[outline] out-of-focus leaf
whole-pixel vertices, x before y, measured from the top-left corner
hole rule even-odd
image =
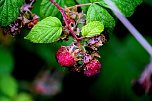
[[[33,101],[32,96],[30,94],[22,92],[23,93],[21,93],[17,96],[15,101]]]
[[[106,28],[113,29],[115,25],[115,21],[113,17],[109,14],[107,10],[96,4],[94,4],[90,6],[87,12],[87,19],[86,17],[87,23],[94,21],[101,21],[99,22],[103,23],[104,27]]]
[[[97,35],[101,35],[99,34],[104,30],[104,26],[101,22],[97,21],[92,21],[94,22],[91,22],[86,25],[82,27],[82,32],[81,30],[82,36],[87,37],[92,37]]]
[[[132,81],[138,77],[140,76],[140,74],[145,67],[148,63],[149,61],[149,57],[145,50],[142,47],[132,36],[128,36],[124,42],[119,42],[118,39],[113,36],[112,37],[110,41],[109,39],[109,43],[104,45],[101,49],[100,53],[102,58],[100,60],[102,64],[102,68],[101,72],[97,81],[93,87],[92,91],[95,93],[96,97],[100,99],[101,100],[109,101],[113,101],[113,99],[117,99],[117,101],[146,101],[144,100],[149,98],[144,96],[142,97],[137,97],[133,91],[131,87],[132,87]]]
[[[11,101],[9,98],[2,96],[0,96],[0,101]]]
[[[55,66],[54,67],[58,65],[57,61],[56,63],[55,53],[57,49],[56,45],[39,45],[38,47],[37,45],[36,51],[39,56],[46,61],[47,64],[51,66]]]
[[[39,22],[34,26],[30,32],[25,38],[26,39],[27,39],[34,43],[51,43],[57,41],[59,40],[57,39],[59,39],[62,32],[62,25],[59,19],[55,17],[48,17],[44,19]]]
[[[16,20],[19,14],[19,11],[22,4],[24,0],[1,0],[0,3],[0,26],[7,26],[8,25],[15,20]]]
[[[8,95],[6,96],[12,97],[16,95],[18,90],[18,86],[16,81],[12,76],[5,74],[7,75],[2,74],[1,76],[0,74],[0,92],[4,94],[4,95]]]
[[[147,4],[152,6],[152,0],[145,0],[143,1],[147,3]]]
[[[13,68],[14,64],[13,58],[10,52],[2,47],[0,47],[0,74],[2,74],[11,73]]]

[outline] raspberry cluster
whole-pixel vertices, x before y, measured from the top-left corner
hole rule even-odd
[[[100,55],[98,53],[100,45],[101,46],[107,41],[104,35],[105,34],[101,34],[101,35],[90,38],[86,38],[88,39],[81,41],[83,42],[74,42],[68,46],[61,46],[56,53],[56,57],[57,61],[61,66],[66,67],[70,70],[78,72],[83,72],[85,76],[89,76],[88,77],[94,76],[99,73],[101,68],[101,64],[98,59],[99,57],[100,59]]]
[[[99,49],[104,43],[108,41],[108,33],[105,31],[99,35],[91,37],[86,37],[81,40],[76,40],[74,37],[74,42],[73,42],[68,46],[61,46],[56,53],[56,57],[57,61],[61,66],[66,67],[71,71],[82,72],[84,73],[84,75],[89,77],[94,76],[99,73],[101,68],[101,64],[98,59],[100,56],[98,53]],[[63,34],[61,38],[61,40],[68,40],[68,36],[70,35],[69,27],[72,29],[78,38],[82,37],[81,32],[83,26],[86,25],[86,16],[85,14],[81,12],[77,12],[77,8],[72,8],[70,11],[68,8],[64,8],[65,11],[67,22],[69,26],[64,26],[63,31],[64,29]]]
[[[10,35],[14,36],[20,33],[20,32],[23,27],[26,28],[31,29],[39,20],[38,21],[39,17],[35,14],[34,14],[31,12],[32,6],[35,1],[36,0],[25,0],[25,2],[20,9],[20,14],[17,19],[17,20],[13,22],[9,25],[4,28],[4,35],[8,34],[12,34]]]

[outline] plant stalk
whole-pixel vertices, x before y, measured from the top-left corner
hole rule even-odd
[[[56,7],[61,13],[63,17],[63,19],[68,29],[73,36],[77,41],[82,40],[81,36],[79,39],[71,28],[70,25],[69,21],[68,23],[68,18],[66,14],[65,13],[64,9],[59,6],[54,0],[50,0],[51,3],[55,6],[56,6]]]
[[[88,6],[96,3],[100,3],[98,2],[94,2],[92,3],[80,4],[73,6],[68,7],[69,9],[72,8],[76,7],[77,9],[77,7]]]

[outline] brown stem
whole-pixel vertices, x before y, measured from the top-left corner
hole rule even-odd
[[[77,9],[77,7],[88,6],[96,3],[100,3],[98,2],[94,2],[92,3],[80,4],[73,6],[68,7],[69,9],[72,8],[76,7]]]
[[[58,7],[57,8],[61,13],[63,17],[63,19],[68,29],[73,36],[77,41],[84,39],[82,38],[78,38],[74,32],[71,28],[69,24],[67,15],[65,13],[64,9],[59,6],[54,0],[50,0],[51,3],[55,5],[54,6]]]

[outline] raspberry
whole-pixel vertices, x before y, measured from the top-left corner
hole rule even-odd
[[[56,53],[56,58],[58,63],[62,66],[66,67],[70,67],[74,66],[75,62],[75,61],[73,57],[69,51],[68,51],[67,47],[63,47],[63,45]]]
[[[84,70],[84,75],[89,76],[87,77],[93,76],[99,73],[100,71],[101,65],[99,61],[95,59],[93,60],[92,60],[87,64],[85,65]]]

